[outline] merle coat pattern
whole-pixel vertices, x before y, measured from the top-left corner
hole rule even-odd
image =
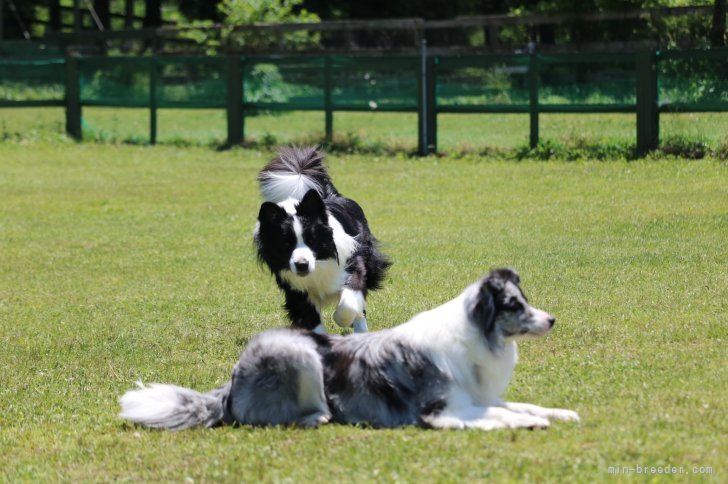
[[[331,336],[302,330],[280,329],[263,332],[250,342],[233,369],[231,381],[222,387],[204,394],[172,385],[153,385],[126,393],[121,399],[122,418],[152,428],[174,429],[225,424],[316,426],[330,422],[387,427],[414,425],[435,428],[475,428],[485,430],[522,427],[541,428],[549,426],[549,419],[580,420],[576,412],[521,403],[504,402],[502,398],[517,362],[516,339],[544,335],[553,327],[555,319],[547,313],[531,306],[520,289],[518,276],[513,270],[499,269],[472,285],[456,298],[397,327],[372,333]]]

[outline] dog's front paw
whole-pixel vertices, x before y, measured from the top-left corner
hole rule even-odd
[[[336,324],[342,327],[350,327],[356,319],[363,319],[364,305],[364,298],[362,292],[344,288],[342,291],[339,303],[334,313],[333,318]]]
[[[510,418],[506,421],[506,426],[510,428],[525,428],[533,430],[536,429],[545,429],[550,426],[550,422],[545,418],[529,415],[518,415],[518,416]]]
[[[353,325],[353,329],[355,333],[364,333],[368,332],[368,327],[367,322],[365,318],[359,318],[354,321]]]
[[[496,420],[490,419],[480,419],[470,422],[468,422],[466,426],[468,428],[478,429],[480,430],[489,431],[499,429],[507,428],[507,425],[502,422]]]
[[[580,416],[575,412],[570,410],[564,409],[550,409],[549,417],[557,420],[566,421],[571,421],[580,422]]]

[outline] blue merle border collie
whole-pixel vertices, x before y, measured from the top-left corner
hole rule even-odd
[[[316,426],[332,422],[388,428],[410,425],[449,429],[546,428],[550,419],[579,421],[578,415],[572,411],[501,400],[517,363],[516,341],[522,337],[546,335],[555,323],[554,317],[530,305],[520,288],[518,275],[510,269],[499,269],[465,289],[458,297],[399,326],[377,332],[339,336],[292,329],[268,330],[250,341],[233,370],[231,381],[219,388],[204,394],[172,385],[155,384],[128,392],[121,399],[121,417],[146,427],[177,430],[198,426],[210,427],[224,424]]]
[[[285,296],[285,310],[294,327],[326,333],[321,314],[322,308],[331,303],[338,303],[332,319],[341,327],[353,327],[355,332],[367,332],[365,303],[368,291],[378,289],[391,263],[379,250],[377,241],[370,231],[364,212],[356,202],[341,195],[334,186],[323,164],[323,153],[315,148],[281,148],[276,157],[263,168],[258,177],[264,201],[261,206],[254,234],[259,260],[267,265]]]

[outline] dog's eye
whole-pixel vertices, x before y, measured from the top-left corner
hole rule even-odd
[[[310,229],[305,232],[303,237],[305,242],[309,245],[315,245],[317,241],[321,238],[320,235],[317,230],[313,229]]]
[[[296,244],[296,240],[292,238],[285,238],[281,240],[283,245],[286,249],[292,249]]]
[[[505,308],[510,310],[517,311],[523,309],[523,306],[519,299],[514,297],[511,297],[505,300],[504,304]]]

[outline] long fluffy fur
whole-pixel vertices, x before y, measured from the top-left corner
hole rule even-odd
[[[224,423],[317,426],[331,421],[385,427],[418,425],[435,428],[476,428],[484,430],[521,427],[540,428],[549,426],[549,419],[578,420],[576,412],[501,401],[517,361],[516,339],[527,336],[542,336],[553,326],[554,317],[529,305],[518,285],[518,275],[509,270],[498,270],[468,288],[456,298],[397,327],[373,333],[331,336],[305,331],[279,329],[264,332],[252,340],[240,356],[229,384],[205,394],[170,385],[156,385],[129,392],[121,398],[122,418],[150,427],[176,430],[196,426],[212,426]]]
[[[316,190],[322,198],[333,195],[338,193],[334,187],[323,164],[323,153],[314,147],[297,148],[293,147],[284,147],[279,149],[278,156],[269,162],[258,175],[258,180],[263,198],[268,201],[275,203],[281,203],[289,199],[301,200],[309,190]]]
[[[136,382],[140,390],[127,392],[120,400],[122,408],[121,417],[151,428],[160,428],[174,430],[179,430],[197,426],[212,427],[223,421],[223,399],[229,392],[229,384],[204,394],[178,386],[165,384],[154,384],[146,386],[140,382]]]

